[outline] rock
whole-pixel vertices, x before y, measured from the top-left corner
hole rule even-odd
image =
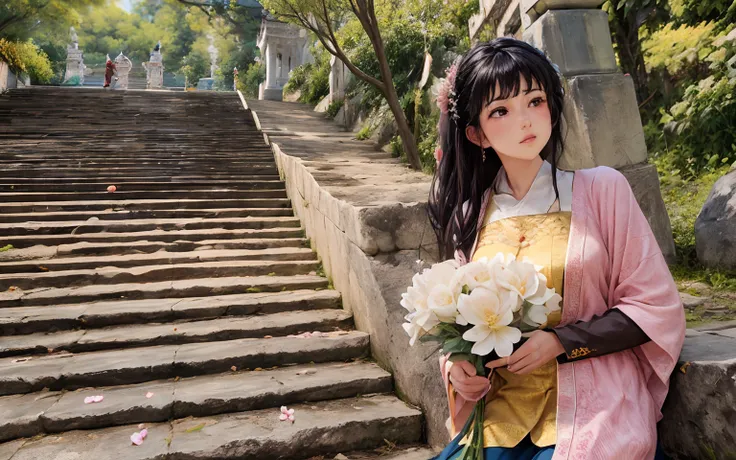
[[[700,262],[711,268],[736,269],[736,170],[731,170],[715,183],[695,223],[695,234],[697,255]]]
[[[684,307],[688,309],[691,309],[701,305],[707,301],[707,298],[703,297],[696,296],[688,294],[689,293],[680,292],[680,296]]]
[[[736,419],[736,338],[704,333],[691,336],[687,338],[679,361],[672,375],[669,394],[663,408],[664,419],[658,424],[659,438],[665,452],[674,459],[695,459],[732,458],[736,444],[736,424],[729,422]]]

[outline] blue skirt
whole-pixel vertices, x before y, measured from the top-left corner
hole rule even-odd
[[[484,460],[549,460],[553,457],[554,446],[540,447],[533,444],[528,434],[518,445],[512,448],[494,447],[488,447],[484,449]],[[461,439],[458,435],[440,454],[431,460],[455,460],[464,447],[459,444]]]
[[[512,448],[494,447],[489,447],[484,449],[484,460],[550,460],[553,455],[555,446],[539,447],[533,444],[528,434],[518,445]],[[431,460],[455,460],[462,450],[463,446],[459,445],[461,439],[458,435],[440,454]],[[671,460],[664,453],[658,442],[654,460]]]

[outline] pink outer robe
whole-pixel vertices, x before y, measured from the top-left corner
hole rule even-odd
[[[574,459],[651,460],[654,456],[657,438],[656,423],[662,418],[661,409],[668,390],[670,375],[675,366],[683,344],[685,332],[684,312],[678,291],[650,227],[637,202],[625,177],[616,170],[606,167],[576,171],[573,183],[572,217],[565,273],[563,308],[561,326],[581,320],[586,321],[610,308],[618,308],[640,326],[652,341],[636,348],[558,366],[557,439],[553,460]],[[453,426],[460,429],[471,412],[474,403],[449,394]],[[442,357],[441,368],[447,387],[449,364]],[[485,195],[480,216],[485,212],[489,196]]]

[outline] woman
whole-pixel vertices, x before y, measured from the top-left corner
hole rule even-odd
[[[533,333],[507,358],[491,357],[486,367],[494,370],[492,379],[476,375],[475,367],[465,361],[450,363],[445,356],[441,361],[451,410],[449,426],[453,437],[463,426],[477,400],[486,398],[484,437],[485,459],[653,459],[657,444],[656,424],[684,338],[684,313],[677,289],[651,230],[634,197],[626,179],[616,170],[604,167],[568,173],[555,168],[562,148],[562,120],[563,91],[557,70],[540,51],[523,42],[505,37],[474,46],[448,75],[446,93],[437,98],[443,113],[440,125],[441,150],[429,200],[430,215],[442,251],[462,263],[503,252],[541,264],[549,286],[564,296],[561,314]],[[457,458],[462,448],[462,440],[455,438],[437,459]]]
[[[116,67],[114,63],[110,58],[108,54],[106,57],[106,62],[104,78],[104,83],[103,87],[106,88],[110,87],[112,80],[116,70]]]

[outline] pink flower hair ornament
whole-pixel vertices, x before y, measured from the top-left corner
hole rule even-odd
[[[432,91],[435,96],[437,105],[443,115],[445,114],[456,120],[459,118],[457,110],[457,105],[455,87],[455,81],[459,64],[455,62],[447,69],[445,78],[441,79],[433,86]]]

